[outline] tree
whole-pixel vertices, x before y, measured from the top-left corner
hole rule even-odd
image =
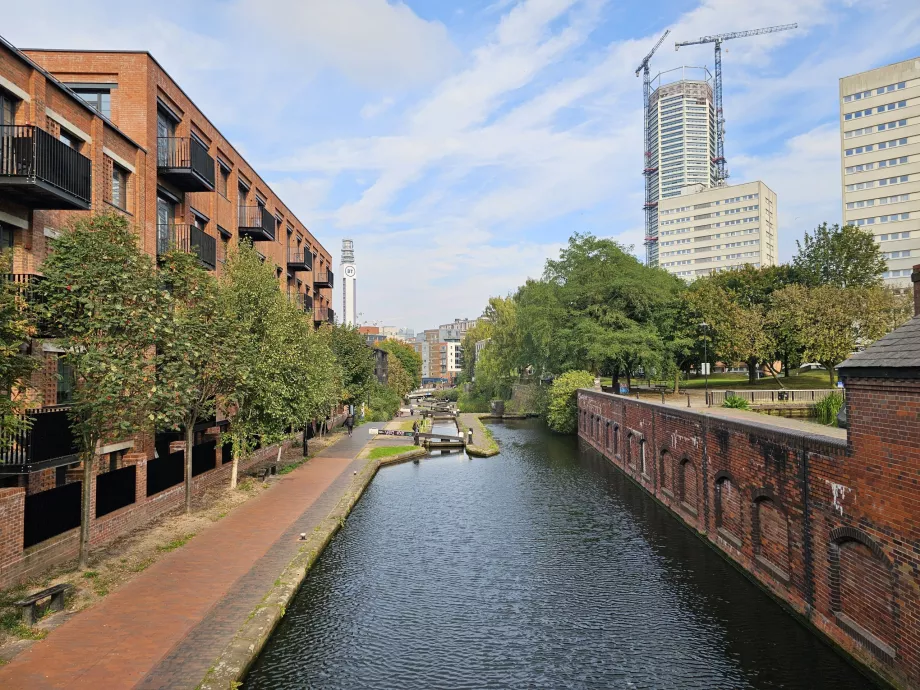
[[[201,266],[196,256],[181,251],[172,251],[166,255],[160,272],[164,286],[165,318],[161,321],[158,338],[158,388],[156,418],[159,426],[183,429],[185,437],[185,512],[191,512],[192,490],[192,459],[195,423],[216,413],[217,401],[232,394],[236,380],[236,335],[227,302],[221,298],[217,280]]]
[[[368,346],[365,338],[355,327],[342,324],[330,327],[332,348],[341,371],[343,390],[342,398],[344,402],[355,404],[365,401],[368,397],[375,374],[375,361],[373,350]]]
[[[567,372],[556,378],[550,388],[546,422],[551,429],[559,433],[568,434],[574,433],[577,428],[577,402],[576,393],[579,388],[593,388],[594,378],[591,372],[574,370]]]
[[[391,367],[394,358],[398,359],[401,363],[403,368],[409,377],[412,383],[412,389],[418,388],[421,383],[421,379],[422,359],[420,354],[415,351],[413,347],[403,342],[391,339],[388,339],[379,344],[379,348],[387,352],[389,357],[388,362]]]
[[[797,242],[798,252],[793,261],[793,267],[800,281],[811,287],[826,285],[840,288],[876,286],[880,284],[880,277],[887,266],[879,247],[871,234],[849,224],[841,228],[836,224],[830,227],[823,222],[811,236],[807,231],[802,242]]]
[[[77,222],[52,241],[52,251],[42,266],[46,278],[39,286],[44,305],[42,315],[53,329],[61,334],[59,344],[64,351],[64,358],[74,371],[75,385],[69,416],[83,466],[82,517],[80,540],[80,567],[86,567],[88,557],[91,495],[97,445],[102,441],[129,436],[146,427],[152,427],[157,390],[153,356],[157,332],[163,316],[163,302],[152,260],[141,252],[124,216],[111,213],[98,215]]]
[[[0,277],[0,448],[7,448],[19,432],[28,427],[29,422],[23,415],[25,409],[24,382],[38,366],[37,358],[29,356],[24,347],[35,333],[34,316],[29,310],[22,287]],[[1,253],[0,258],[0,273],[9,273],[12,261],[8,253]]]
[[[401,360],[397,357],[388,357],[388,363],[387,386],[401,398],[410,392],[414,387],[412,379],[404,367]]]
[[[229,434],[233,447],[233,460],[231,472],[231,487],[236,487],[239,459],[249,453],[253,439],[275,431],[271,408],[280,393],[278,373],[274,368],[275,353],[271,352],[273,336],[283,331],[283,325],[277,322],[279,299],[284,299],[278,289],[278,284],[271,267],[264,265],[250,243],[242,242],[228,257],[224,272],[220,280],[222,298],[225,302],[233,323],[232,330],[236,339],[236,355],[235,380],[231,391],[222,402],[231,419]]]

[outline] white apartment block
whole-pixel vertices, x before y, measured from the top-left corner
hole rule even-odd
[[[447,369],[448,373],[455,375],[461,372],[463,364],[463,351],[461,343],[457,342],[447,342]]]
[[[705,188],[701,185],[684,186],[679,196],[662,199],[659,205],[659,267],[688,281],[716,272],[742,267],[749,264],[757,268],[776,264],[778,243],[777,210],[776,194],[762,182],[757,181],[728,186]]]
[[[708,187],[714,185],[716,168],[712,161],[715,156],[715,118],[712,88],[707,78],[696,80],[683,78],[678,81],[658,86],[651,95],[649,103],[650,145],[647,160],[651,199],[651,203],[658,202],[658,207],[652,206],[652,237],[660,219],[661,202],[666,199],[678,196],[686,185],[699,184]],[[681,77],[696,73],[709,76],[703,69],[683,67],[658,76],[658,81],[665,74],[679,73]],[[660,250],[652,243],[649,253],[649,263],[653,266],[658,265]]]
[[[460,319],[456,319],[451,323],[439,325],[439,329],[444,330],[461,332],[461,338],[471,328],[475,326],[479,319],[470,319],[462,318]]]
[[[910,287],[911,268],[920,258],[920,57],[839,79],[843,221],[871,231],[887,260],[887,270],[883,276],[886,285],[898,288]]]

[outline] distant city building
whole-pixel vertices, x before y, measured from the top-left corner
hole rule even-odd
[[[354,251],[354,242],[345,238],[342,242],[341,259],[341,266],[343,297],[343,305],[342,318],[345,325],[352,326],[356,325],[357,319],[356,286],[356,269]]]
[[[660,204],[663,200],[680,195],[684,186],[694,184],[710,187],[715,183],[716,166],[713,162],[716,150],[715,121],[712,86],[708,71],[704,68],[682,67],[659,74],[653,82],[658,84],[650,96],[649,105],[650,149],[647,153],[645,174],[649,175],[652,235],[648,236],[648,264],[658,266],[660,251],[656,238],[660,229]],[[681,77],[678,81],[662,83],[663,78],[675,77]]]
[[[358,328],[358,332],[365,336],[367,344],[373,347],[387,339],[387,336],[381,333],[379,327],[373,326],[362,326]]]
[[[887,262],[887,269],[883,276],[886,285],[907,289],[911,283],[911,269],[920,254],[920,155],[916,155],[920,138],[920,58],[908,60],[839,79],[842,198],[844,222],[871,231]]]
[[[460,337],[461,339],[469,329],[475,326],[479,319],[470,319],[463,318],[459,319],[456,319],[451,323],[439,325],[439,329],[444,330],[457,331],[462,334]]]
[[[775,265],[777,261],[777,195],[761,181],[728,186],[708,188],[697,185],[683,187],[681,195],[662,199],[659,205],[658,265],[671,273],[689,281],[712,273],[741,267],[747,264],[757,267]]]

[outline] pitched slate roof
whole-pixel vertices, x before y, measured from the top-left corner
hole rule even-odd
[[[920,316],[915,316],[905,324],[874,343],[865,350],[853,355],[837,367],[842,370],[865,369],[916,369],[920,372]],[[855,375],[855,371],[843,372]]]

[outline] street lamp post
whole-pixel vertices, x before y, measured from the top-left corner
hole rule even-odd
[[[706,322],[701,322],[700,327],[704,333],[703,337],[704,341],[704,360],[703,365],[705,381],[705,395],[706,405],[709,406],[708,383],[708,374],[709,370],[708,357],[708,336],[707,334],[709,326]]]

